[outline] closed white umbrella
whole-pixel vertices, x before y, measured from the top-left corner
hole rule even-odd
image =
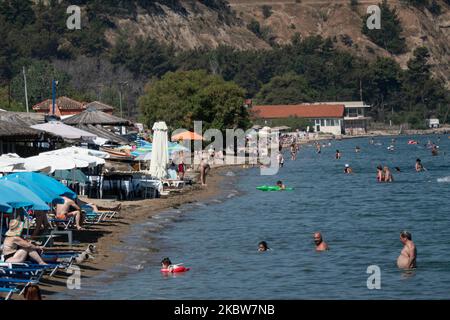
[[[150,174],[154,177],[160,179],[167,177],[167,166],[169,162],[168,143],[168,130],[167,126],[165,122],[156,122],[153,127],[153,141],[151,158],[150,169]]]

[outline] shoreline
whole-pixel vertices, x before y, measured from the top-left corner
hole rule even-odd
[[[183,205],[214,199],[222,193],[221,182],[227,178],[224,172],[235,170],[241,166],[231,166],[227,165],[212,168],[208,175],[207,182],[207,187],[203,187],[197,184],[188,187],[188,189],[163,198],[121,202],[117,201],[103,201],[96,199],[88,199],[93,203],[110,206],[122,203],[122,209],[117,218],[95,225],[89,225],[89,229],[81,232],[73,231],[75,240],[79,240],[79,243],[70,247],[59,246],[58,248],[80,250],[80,252],[86,249],[89,244],[95,244],[98,253],[94,255],[94,259],[76,266],[80,267],[82,283],[90,278],[98,276],[118,265],[124,263],[127,256],[126,252],[114,249],[124,243],[124,239],[130,234],[134,225],[139,224],[154,216],[171,209],[177,209]],[[59,271],[52,278],[44,277],[40,286],[44,300],[51,300],[57,294],[69,289],[66,288],[67,278],[71,275],[63,271]],[[24,297],[15,295],[13,299],[20,299]]]

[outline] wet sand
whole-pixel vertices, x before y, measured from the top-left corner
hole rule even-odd
[[[79,265],[81,272],[82,282],[89,281],[89,278],[96,276],[118,264],[123,263],[126,257],[125,252],[120,252],[112,249],[121,244],[123,240],[130,232],[132,226],[138,224],[159,213],[171,208],[176,208],[184,204],[193,203],[213,198],[217,196],[221,193],[221,183],[226,177],[223,173],[230,171],[230,167],[219,167],[211,170],[207,178],[207,187],[203,187],[199,184],[195,184],[184,188],[182,192],[171,192],[170,195],[164,198],[120,202],[114,201],[100,201],[96,199],[90,199],[87,201],[110,207],[112,207],[121,202],[122,208],[120,215],[110,221],[99,223],[101,224],[88,225],[87,230],[81,231],[73,231],[73,239],[80,242],[70,248],[62,246],[55,247],[54,249],[59,249],[63,248],[69,250],[84,251],[89,244],[94,244],[98,252],[93,260],[86,261]],[[44,277],[39,285],[43,295],[43,299],[52,299],[53,294],[67,290],[67,278],[71,275],[59,270],[52,278]],[[13,299],[23,299],[17,295],[14,295]]]

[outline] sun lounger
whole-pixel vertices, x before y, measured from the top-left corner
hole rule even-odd
[[[19,286],[23,286],[22,290],[20,291],[19,295],[23,294],[27,286],[34,284],[38,284],[39,282],[35,280],[31,279],[27,279],[9,278],[2,278],[0,273],[0,286],[3,287],[7,287],[11,286],[15,287]]]
[[[73,217],[69,217],[71,218],[63,220],[61,219],[53,218],[49,219],[49,221],[50,223],[55,225],[56,227],[61,225],[64,227],[64,231],[65,230],[69,229],[69,227],[73,226],[74,222],[74,218]]]
[[[13,285],[9,286],[5,286],[5,284],[0,284],[0,293],[5,293],[7,294],[4,300],[9,300],[12,296],[15,293],[19,292],[19,291],[16,286]]]

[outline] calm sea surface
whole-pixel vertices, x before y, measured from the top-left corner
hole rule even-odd
[[[69,291],[54,297],[58,299],[375,299],[450,299],[450,293],[450,140],[446,135],[434,136],[396,137],[396,151],[387,151],[392,138],[376,138],[373,146],[367,138],[333,142],[331,146],[324,147],[321,154],[316,154],[313,147],[303,145],[297,161],[292,161],[286,152],[285,167],[275,176],[261,176],[257,168],[237,171],[234,178],[225,179],[223,196],[216,200],[188,205],[159,215],[133,228],[134,232],[116,250],[128,251],[129,257],[127,265],[119,265],[97,277],[82,280],[82,289]],[[418,268],[412,275],[397,270],[396,261],[402,247],[398,234],[405,229],[411,232],[418,250]],[[162,276],[159,261],[166,255],[175,263],[182,263],[192,268],[189,272],[175,276]],[[381,268],[381,290],[367,289],[367,268],[372,264]],[[279,179],[296,190],[289,192],[277,192],[267,193],[255,190],[256,186],[275,183]],[[394,174],[395,182],[391,184],[376,183],[377,164],[390,166]],[[330,252],[315,253],[312,238],[313,231],[321,231],[330,246]],[[425,144],[430,139],[440,146],[440,156],[433,157]],[[265,239],[273,250],[265,253],[257,253],[257,243]],[[428,171],[416,174],[414,167],[416,158],[420,158]],[[346,162],[354,168],[354,175],[343,175],[343,169]],[[407,145],[409,138],[417,138],[421,145]],[[334,155],[337,148],[342,152],[342,160],[335,160]],[[361,147],[361,153],[355,153],[354,149],[357,145]],[[395,172],[394,167],[401,167],[401,172]]]

